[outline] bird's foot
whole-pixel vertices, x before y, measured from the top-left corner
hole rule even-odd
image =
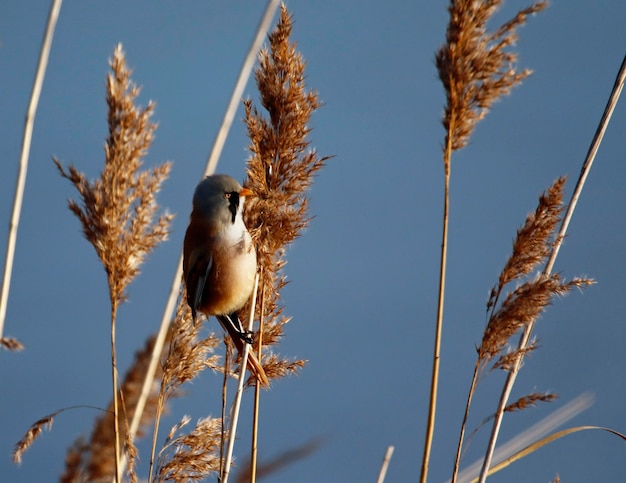
[[[249,331],[245,331],[239,332],[238,336],[245,342],[249,344],[253,344],[253,332]]]

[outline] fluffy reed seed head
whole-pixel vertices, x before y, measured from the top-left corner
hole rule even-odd
[[[173,427],[169,434],[159,458],[161,462],[158,466],[157,481],[200,481],[218,472],[220,467],[220,455],[219,451],[222,428],[220,419],[208,417],[199,421],[194,429],[188,434],[174,438],[176,433],[189,422],[190,418],[186,416],[181,422]],[[167,453],[173,453],[166,458]],[[168,459],[164,464],[162,459]]]
[[[551,402],[558,398],[558,395],[551,393],[534,393],[524,396],[520,398],[516,401],[506,406],[504,409],[505,412],[511,412],[524,410],[530,407],[533,407],[537,405],[537,403],[544,402]]]
[[[523,226],[517,232],[511,255],[507,261],[499,276],[497,284],[492,288],[487,305],[487,310],[491,310],[497,302],[500,294],[506,284],[522,278],[538,268],[549,256],[558,240],[553,237],[560,219],[563,208],[563,194],[566,177],[559,177],[548,190],[540,196],[537,207],[534,212],[528,215]]]
[[[284,315],[279,293],[286,283],[283,272],[286,247],[295,240],[309,223],[307,192],[317,171],[322,168],[328,157],[320,158],[315,151],[309,148],[310,117],[320,105],[317,94],[307,89],[305,83],[305,61],[290,40],[292,29],[292,18],[283,4],[278,24],[268,37],[269,47],[261,51],[255,76],[262,105],[270,117],[264,117],[249,99],[244,102],[246,124],[250,141],[249,149],[251,153],[247,166],[247,180],[243,184],[257,195],[246,201],[244,219],[254,239],[260,271],[259,294],[265,294],[257,304],[257,319],[263,313],[264,323],[262,337],[263,345],[276,345],[283,334],[283,327],[291,319]],[[268,356],[262,363],[270,380],[297,371],[306,361],[291,361],[275,356]],[[249,307],[242,311],[244,321]]]
[[[221,340],[212,334],[202,340],[199,335],[202,324],[194,324],[191,315],[191,311],[186,301],[186,294],[182,293],[174,320],[170,328],[168,349],[167,356],[163,365],[162,391],[166,400],[183,384],[197,377],[202,370],[207,369],[220,370],[220,357],[212,353]]]
[[[521,329],[534,322],[557,295],[564,295],[575,287],[581,288],[594,283],[590,278],[575,278],[566,283],[559,274],[546,274],[541,272],[509,292],[503,301],[498,305],[499,297],[505,285],[515,280],[521,279],[539,268],[539,264],[547,259],[554,245],[557,227],[562,209],[562,197],[565,178],[559,178],[553,184],[539,199],[538,206],[534,213],[528,216],[524,225],[517,233],[513,246],[513,252],[500,275],[498,284],[492,289],[487,309],[491,311],[478,353],[480,361],[484,364],[501,355],[500,365],[510,366],[523,352],[518,352],[512,355],[505,354],[504,350],[510,338]]]
[[[164,214],[155,219],[157,210],[156,195],[162,183],[169,175],[171,163],[164,163],[150,170],[140,170],[153,138],[157,125],[150,120],[155,105],[151,101],[146,108],[139,108],[134,104],[140,90],[130,79],[131,72],[126,65],[124,53],[120,44],[116,48],[110,61],[111,73],[107,76],[108,135],[105,147],[105,168],[97,179],[89,181],[85,175],[70,164],[67,172],[55,158],[54,160],[59,172],[75,186],[81,196],[81,204],[70,199],[69,208],[81,222],[84,236],[92,244],[106,271],[109,285],[110,298],[113,304],[119,304],[125,299],[127,286],[139,272],[139,267],[146,257],[159,243],[167,238],[172,215]]]
[[[51,430],[54,419],[60,411],[56,412],[46,416],[33,423],[26,433],[16,445],[12,457],[14,463],[19,464],[21,463],[23,454],[34,442],[41,434],[44,428]]]
[[[502,0],[451,0],[448,8],[450,17],[446,35],[446,42],[436,53],[436,66],[445,90],[447,100],[443,120],[446,136],[445,146],[449,146],[454,151],[462,148],[467,144],[474,128],[479,121],[484,118],[495,101],[509,92],[531,73],[527,68],[519,72],[516,67],[517,54],[508,50],[517,40],[517,28],[525,23],[527,17],[544,9],[548,3],[544,1],[536,2],[529,7],[521,10],[510,20],[491,33],[487,32],[487,24],[502,4]]]

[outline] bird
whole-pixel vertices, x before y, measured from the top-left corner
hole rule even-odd
[[[257,268],[256,252],[250,235],[244,223],[242,214],[245,198],[255,196],[252,191],[243,187],[233,177],[223,174],[214,174],[204,178],[195,189],[189,223],[185,235],[183,249],[183,276],[187,292],[187,302],[191,309],[194,324],[199,312],[207,316],[215,316],[230,337],[241,355],[245,343],[252,344],[252,333],[244,329],[237,312],[244,306],[252,294]],[[261,364],[253,352],[249,352],[248,368],[263,386],[269,386],[269,381]]]

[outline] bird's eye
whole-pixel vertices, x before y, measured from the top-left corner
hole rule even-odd
[[[224,193],[224,197],[225,199],[229,199],[231,197],[231,193]]]

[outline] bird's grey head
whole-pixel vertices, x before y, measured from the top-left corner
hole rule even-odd
[[[194,193],[193,204],[194,211],[201,213],[208,220],[220,220],[224,223],[234,223],[237,213],[243,207],[243,201],[240,197],[240,193],[243,188],[233,177],[223,174],[217,174],[205,177],[198,185]]]

